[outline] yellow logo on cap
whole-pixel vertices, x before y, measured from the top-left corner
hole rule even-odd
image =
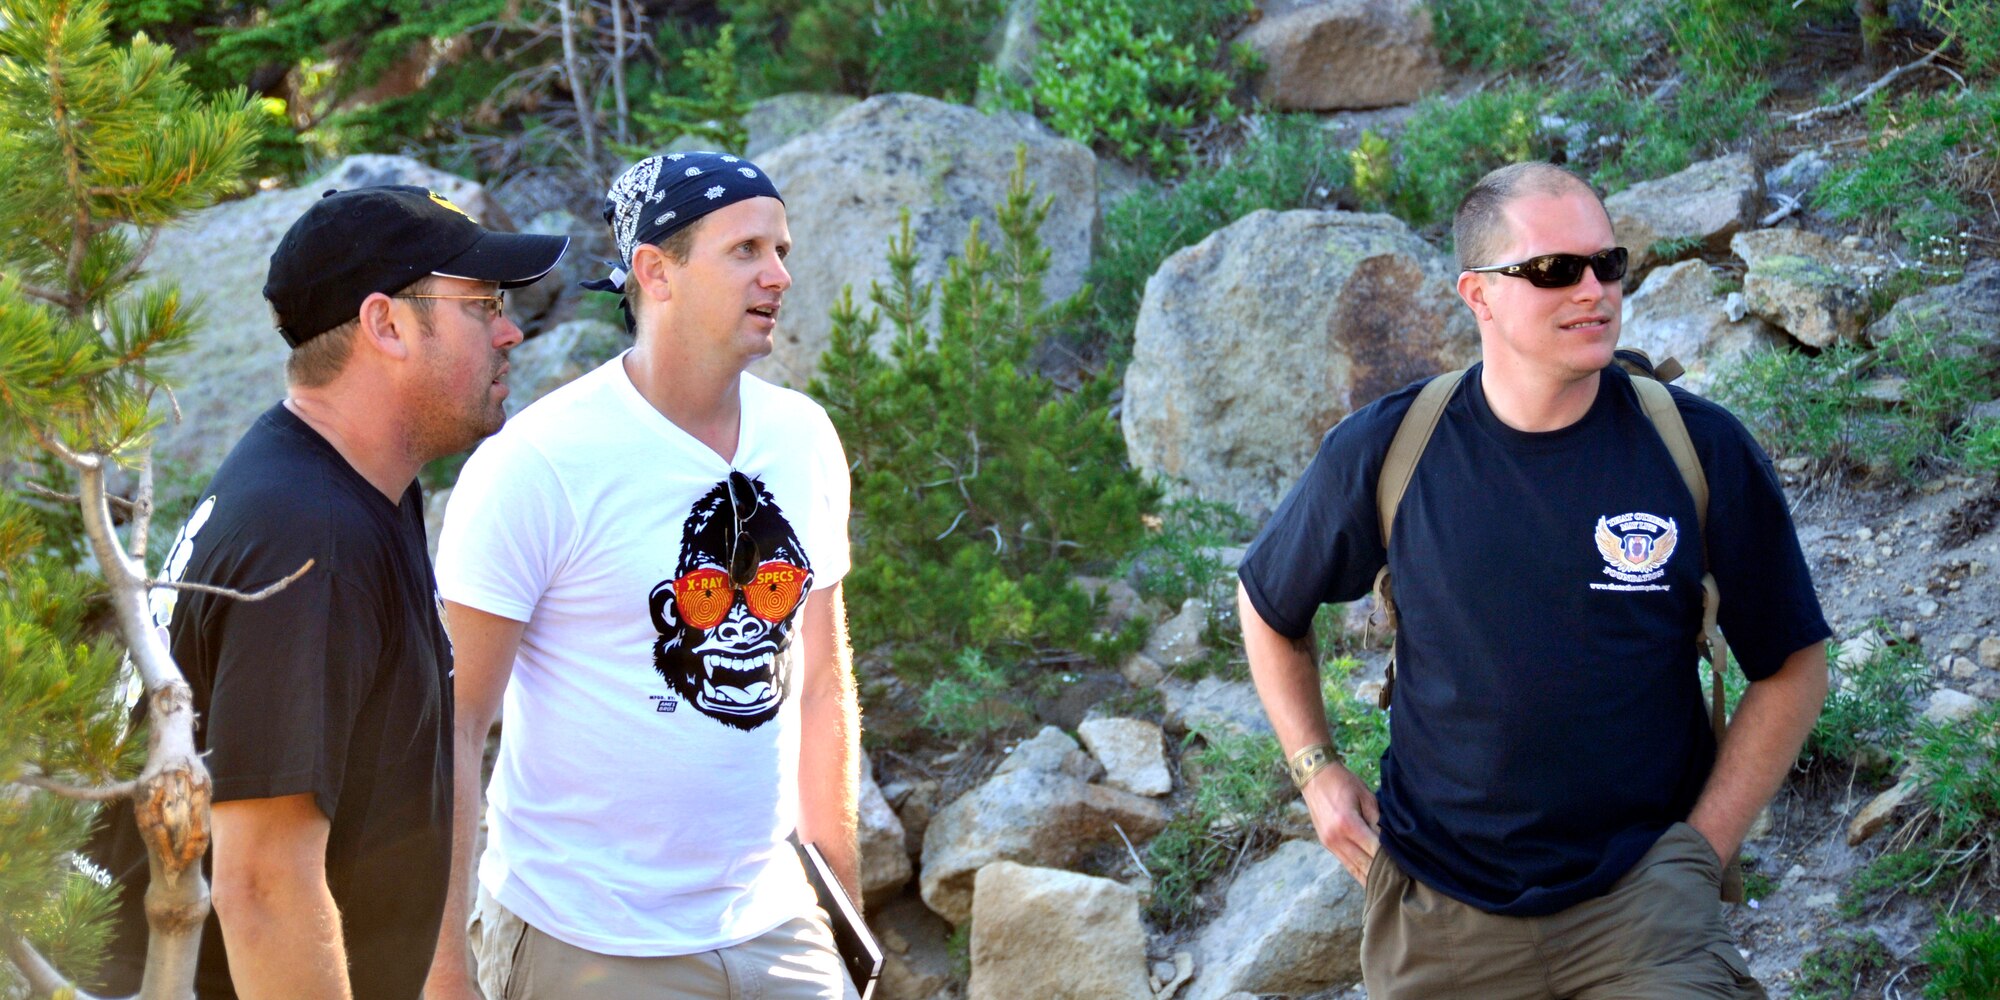
[[[441,206],[460,215],[477,224],[478,220],[461,208],[435,192],[426,190],[430,199]]]

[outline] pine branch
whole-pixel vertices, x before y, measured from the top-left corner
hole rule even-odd
[[[39,998],[51,998],[61,995],[72,997],[76,1000],[99,1000],[81,991],[58,971],[23,937],[9,928],[0,928],[0,935],[4,935],[7,954],[27,981],[32,996]]]
[[[129,781],[99,786],[80,786],[68,784],[39,774],[21,776],[15,783],[49,792],[65,798],[96,802],[106,802],[127,799],[134,795],[138,786],[137,781]]]
[[[51,489],[38,483],[29,482],[21,484],[21,489],[40,498],[67,504],[79,503],[82,499],[79,494],[62,493]],[[106,497],[111,504],[129,512],[135,508],[135,502],[113,494]]]

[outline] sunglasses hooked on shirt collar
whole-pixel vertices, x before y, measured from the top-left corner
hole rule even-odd
[[[1628,252],[1625,247],[1615,247],[1589,256],[1560,253],[1542,255],[1515,263],[1466,268],[1471,273],[1494,273],[1523,278],[1537,288],[1568,288],[1580,282],[1586,265],[1602,283],[1610,283],[1622,279],[1627,270]]]

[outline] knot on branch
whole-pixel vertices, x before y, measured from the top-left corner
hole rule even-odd
[[[190,866],[198,866],[209,845],[209,818],[212,790],[206,770],[179,760],[141,778],[134,803],[137,825],[158,867],[154,873],[155,880],[176,881]]]

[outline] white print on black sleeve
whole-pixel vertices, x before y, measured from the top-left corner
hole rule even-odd
[[[649,595],[649,610],[659,637],[654,646],[654,667],[672,690],[703,714],[733,728],[749,731],[776,717],[793,683],[783,655],[792,643],[800,606],[811,585],[812,571],[801,540],[761,481],[734,471],[694,503],[683,524],[680,553],[673,578],[659,582]],[[676,698],[659,697],[654,711],[673,712]]]
[[[181,581],[191,560],[196,535],[212,516],[217,498],[212,494],[198,505],[176,535],[159,578],[172,584]],[[159,586],[151,589],[148,596],[150,615],[163,643],[167,642],[166,629],[171,625],[180,592],[174,587]],[[125,705],[128,710],[137,705],[144,692],[144,684],[128,657],[123,667],[125,684]]]
[[[1675,520],[1644,513],[1635,512],[1598,518],[1593,535],[1596,548],[1607,564],[1602,571],[1620,584],[1591,583],[1591,589],[1664,591],[1670,589],[1669,585],[1652,583],[1665,575],[1665,566],[1677,549],[1679,534]]]

